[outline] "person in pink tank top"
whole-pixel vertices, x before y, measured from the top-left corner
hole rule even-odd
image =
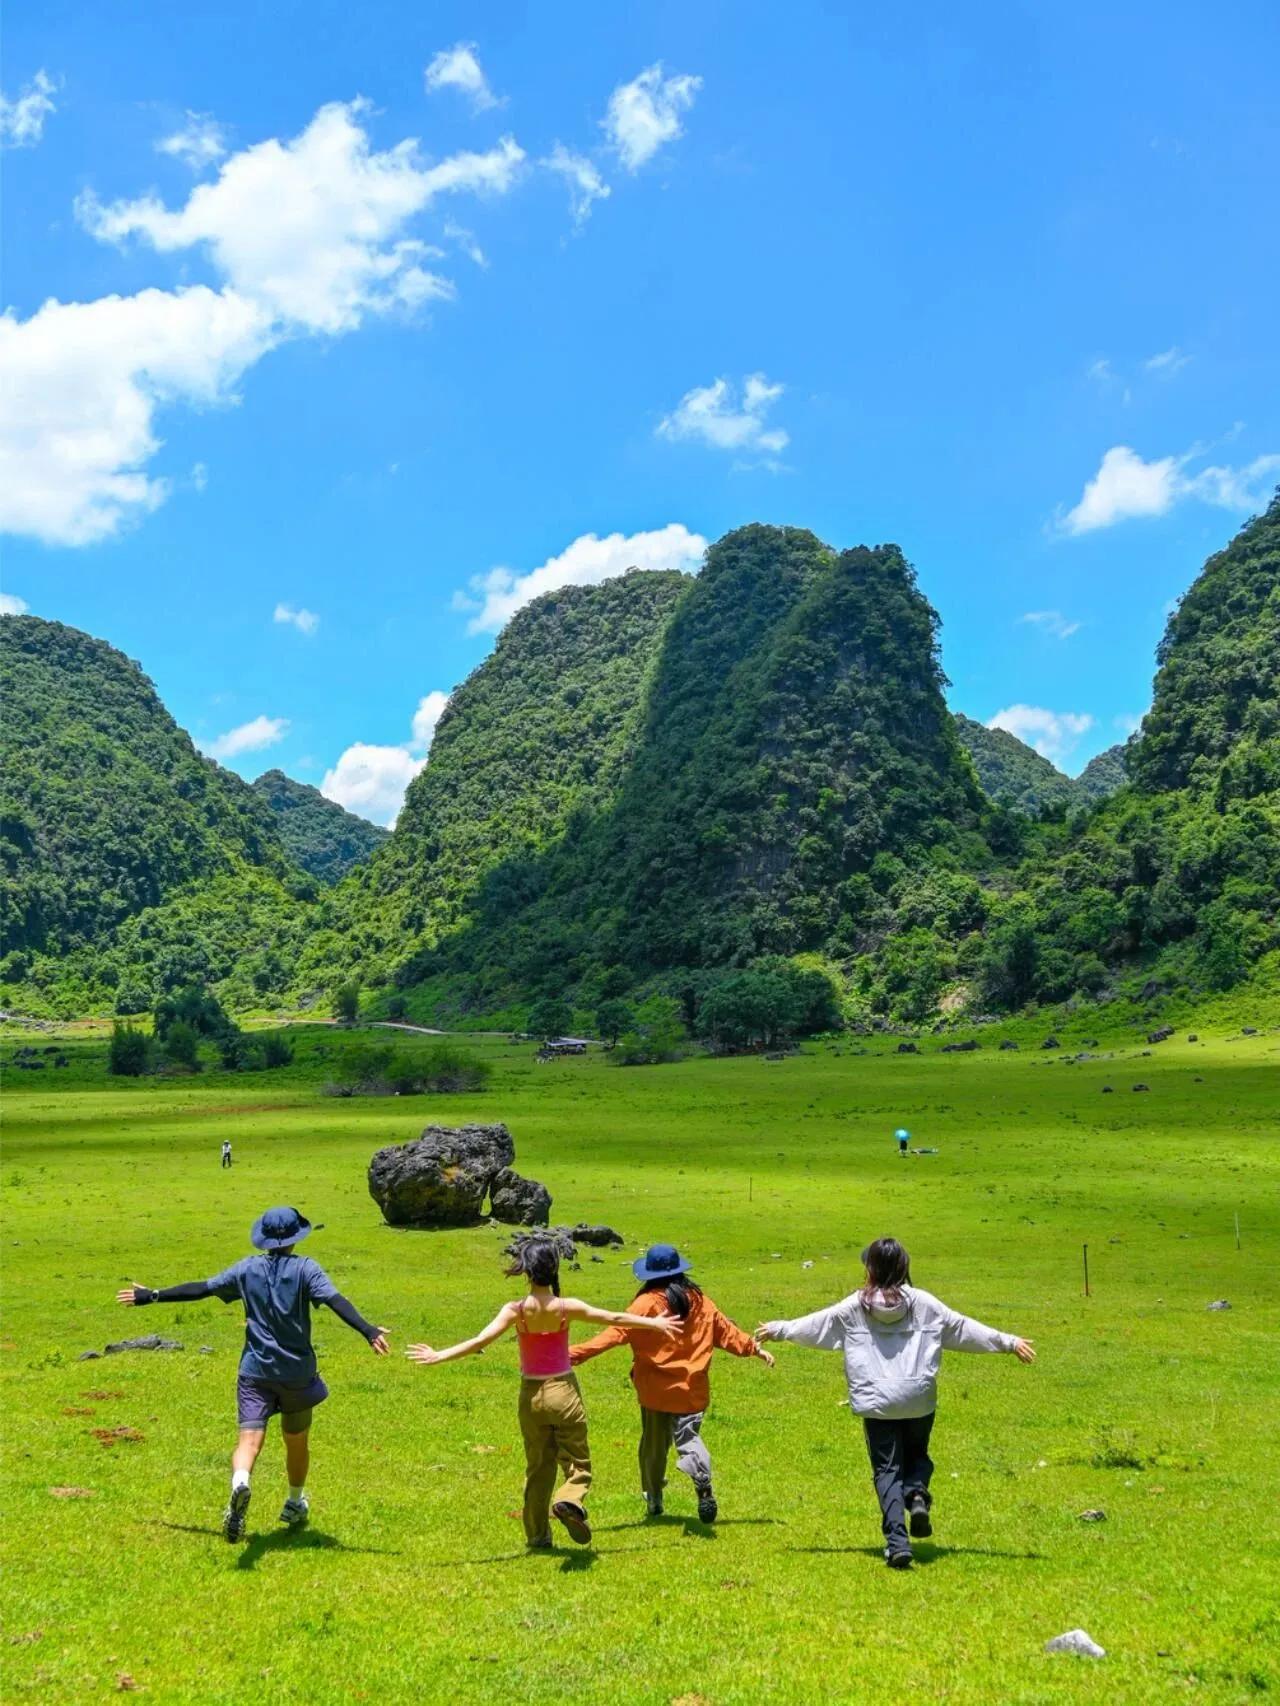
[[[674,1338],[683,1324],[671,1314],[642,1315],[599,1309],[578,1299],[560,1297],[558,1248],[551,1238],[536,1236],[523,1240],[506,1276],[525,1276],[529,1289],[525,1296],[503,1305],[491,1322],[474,1337],[439,1351],[426,1344],[409,1345],[405,1355],[416,1362],[431,1365],[478,1353],[513,1327],[517,1334],[521,1375],[519,1418],[527,1459],[523,1514],[527,1545],[532,1551],[552,1548],[550,1518],[554,1515],[577,1544],[590,1544],[591,1532],[583,1502],[592,1481],[586,1415],[579,1386],[569,1361],[569,1323],[578,1320],[656,1332]],[[558,1498],[552,1503],[558,1464],[565,1476]]]

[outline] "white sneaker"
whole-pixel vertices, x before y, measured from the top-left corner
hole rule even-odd
[[[292,1528],[300,1528],[306,1525],[309,1515],[309,1503],[305,1494],[297,1500],[292,1497],[287,1498],[282,1508],[279,1520]]]

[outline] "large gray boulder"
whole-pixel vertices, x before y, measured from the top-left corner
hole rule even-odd
[[[388,1223],[395,1226],[444,1227],[472,1224],[480,1218],[482,1205],[494,1178],[514,1160],[514,1144],[506,1125],[452,1127],[427,1126],[417,1140],[380,1149],[373,1157],[368,1168],[368,1188]]]
[[[490,1186],[490,1214],[493,1219],[502,1223],[520,1226],[544,1226],[548,1224],[552,1198],[547,1188],[538,1181],[525,1178],[507,1166],[494,1177]]]

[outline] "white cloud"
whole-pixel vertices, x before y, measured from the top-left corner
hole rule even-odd
[[[717,449],[758,454],[768,458],[776,457],[789,443],[789,435],[783,429],[766,427],[764,418],[785,387],[770,382],[760,372],[744,379],[740,403],[734,386],[725,378],[718,378],[710,385],[688,391],[673,412],[660,420],[655,433],[672,441],[696,439]]]
[[[156,142],[155,151],[180,160],[194,172],[200,173],[223,158],[226,153],[224,129],[209,115],[187,111],[185,124],[177,131]]]
[[[425,69],[424,79],[427,92],[433,93],[445,88],[455,88],[470,99],[474,112],[485,111],[504,104],[491,90],[479,61],[477,43],[460,41],[451,48],[437,53]]]
[[[190,478],[193,488],[198,492],[202,492],[206,489],[208,481],[208,472],[207,465],[201,461],[197,461],[192,466]]]
[[[273,617],[274,623],[294,625],[304,635],[311,636],[317,631],[320,619],[317,614],[303,607],[295,607],[282,602],[276,605]]]
[[[1210,466],[1194,474],[1187,472],[1188,464],[1200,454],[1197,449],[1147,462],[1129,446],[1112,446],[1103,457],[1097,473],[1086,485],[1080,501],[1058,521],[1062,530],[1076,535],[1106,527],[1125,519],[1163,515],[1182,499],[1193,498],[1231,510],[1246,511],[1264,504],[1268,487],[1280,472],[1280,455],[1262,455],[1244,467]]]
[[[236,727],[206,742],[197,742],[201,750],[213,759],[229,759],[246,752],[256,751],[276,744],[286,736],[291,725],[289,719],[259,715],[250,721]]]
[[[576,227],[580,228],[589,217],[594,201],[610,197],[611,190],[594,163],[586,156],[573,152],[557,141],[549,155],[541,160],[540,165],[564,177],[569,188],[570,206]]]
[[[1182,352],[1178,346],[1172,347],[1145,360],[1144,366],[1147,371],[1160,373],[1171,377],[1188,364],[1191,358]]]
[[[486,153],[458,153],[432,165],[424,164],[412,139],[376,154],[359,120],[366,109],[359,101],[323,107],[299,136],[286,144],[272,138],[229,157],[214,181],[197,185],[184,206],[172,212],[153,196],[102,206],[89,194],[76,204],[83,223],[99,239],[118,242],[135,235],[163,253],[203,246],[232,289],[260,304],[283,325],[311,332],[335,333],[355,329],[365,315],[452,294],[452,285],[422,267],[427,245],[400,235],[408,222],[440,195],[460,192],[503,193],[513,185],[525,154],[510,136]]]
[[[471,230],[450,219],[445,221],[442,228],[444,237],[454,243],[473,263],[482,268],[487,268],[489,262]]]
[[[0,94],[0,147],[29,147],[41,142],[45,121],[56,109],[52,96],[57,85],[44,69],[40,69],[14,100]]]
[[[1105,357],[1098,357],[1093,360],[1086,369],[1086,376],[1098,383],[1104,385],[1110,384],[1115,378],[1109,359]]]
[[[25,613],[29,607],[24,599],[10,593],[0,592],[0,616],[11,615],[19,615]]]
[[[1121,713],[1114,716],[1112,720],[1114,728],[1120,732],[1126,739],[1140,728],[1144,720],[1146,712],[1134,714],[1130,713]]]
[[[1053,637],[1065,640],[1078,632],[1082,624],[1078,621],[1069,620],[1058,610],[1027,612],[1019,618],[1020,623],[1030,624]]]
[[[232,292],[216,292],[201,284],[174,292],[149,290],[130,297],[106,297],[85,303],[48,302],[26,321],[0,315],[0,529],[33,537],[47,544],[86,545],[115,533],[129,519],[153,511],[167,495],[168,482],[148,476],[142,467],[160,448],[153,417],[158,406],[180,402],[200,406],[231,401],[238,378],[276,341],[268,316],[261,307]]]
[[[470,579],[468,593],[455,593],[454,607],[475,612],[468,624],[468,633],[498,632],[518,610],[540,595],[570,585],[594,585],[634,567],[641,570],[674,569],[696,571],[707,548],[707,539],[674,522],[660,529],[625,536],[617,532],[602,538],[593,533],[580,536],[562,552],[523,576],[502,565]]]
[[[196,186],[184,206],[172,212],[153,196],[103,207],[90,196],[79,199],[77,212],[96,237],[119,242],[134,234],[164,252],[204,246],[224,282],[70,304],[50,300],[28,319],[0,315],[0,526],[50,544],[82,545],[106,538],[164,502],[170,483],[144,471],[162,445],[153,418],[160,407],[234,402],[238,379],[265,353],[288,337],[349,332],[365,318],[452,294],[453,285],[422,265],[433,251],[405,233],[407,224],[441,195],[465,192],[501,194],[513,185],[525,155],[510,137],[486,153],[460,153],[426,165],[411,140],[378,154],[359,121],[366,107],[357,102],[323,107],[297,139],[261,142],[226,159],[216,179]]]
[[[1004,729],[1033,748],[1044,757],[1058,765],[1068,758],[1081,739],[1094,726],[1094,717],[1089,713],[1061,712],[1023,704],[1015,704],[998,711],[987,723],[986,727]]]
[[[682,135],[681,114],[691,107],[702,82],[700,77],[683,74],[665,78],[659,61],[645,70],[630,82],[616,87],[610,97],[602,127],[625,168],[635,173],[665,144]]]
[[[438,689],[422,696],[412,718],[410,740],[398,746],[355,742],[342,753],[333,767],[327,770],[320,785],[320,793],[347,809],[376,822],[393,825],[400,811],[408,785],[423,768],[435,730],[450,697]]]

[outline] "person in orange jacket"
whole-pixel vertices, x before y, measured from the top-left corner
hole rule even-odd
[[[688,1276],[690,1266],[673,1245],[657,1244],[632,1265],[642,1289],[628,1310],[632,1315],[659,1316],[669,1313],[683,1321],[682,1331],[669,1339],[615,1325],[569,1350],[573,1366],[626,1343],[634,1353],[631,1374],[641,1408],[641,1436],[638,1455],[642,1489],[649,1517],[661,1516],[669,1451],[674,1443],[679,1469],[695,1483],[700,1521],[710,1524],[718,1517],[718,1504],[713,1491],[711,1460],[700,1430],[710,1399],[708,1368],[716,1347],[737,1356],[758,1358],[773,1368],[774,1357],[724,1315]]]

